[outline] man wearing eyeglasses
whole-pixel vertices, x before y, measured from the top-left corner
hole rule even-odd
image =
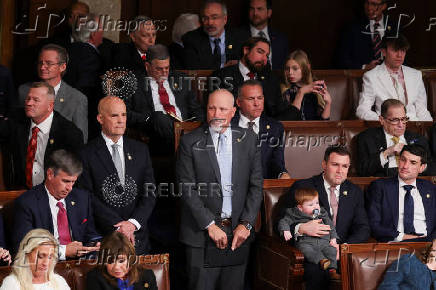
[[[406,126],[409,119],[406,115],[406,110],[403,103],[395,99],[388,99],[381,104],[381,116],[379,116],[381,127],[374,128],[370,128],[362,132],[357,137],[359,163],[357,168],[359,176],[395,176],[398,172],[399,155],[404,145],[417,144],[422,146],[429,155],[430,152],[428,142],[424,137],[408,130],[406,130]]]

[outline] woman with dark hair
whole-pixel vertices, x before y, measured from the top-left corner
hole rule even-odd
[[[435,261],[436,253],[436,238],[424,251],[419,259],[415,254],[408,254],[402,255],[400,259],[392,264],[386,272],[383,282],[379,285],[378,290],[383,290],[400,289],[404,290],[411,289],[436,289],[436,259]]]
[[[314,81],[312,74],[311,65],[307,55],[303,50],[296,50],[289,54],[285,62],[284,75],[284,81],[281,85],[283,105],[278,106],[279,113],[277,117],[281,121],[302,120],[328,120],[330,117],[330,112],[332,99],[323,80]]]
[[[103,239],[100,249],[97,267],[87,274],[87,289],[97,290],[102,289],[117,289],[124,290],[153,289],[157,290],[156,278],[152,270],[140,268],[137,262],[137,258],[134,247],[126,236],[119,232],[115,231]]]

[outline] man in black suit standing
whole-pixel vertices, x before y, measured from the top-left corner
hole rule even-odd
[[[201,18],[202,26],[195,30],[188,32],[182,37],[184,48],[184,62],[186,69],[199,70],[216,70],[234,62],[240,58],[241,45],[244,40],[235,31],[225,28],[227,21],[227,9],[225,4],[220,0],[206,0],[200,12]]]
[[[339,237],[338,243],[362,243],[368,240],[370,232],[368,221],[364,206],[364,199],[362,191],[355,185],[346,179],[350,165],[350,154],[345,147],[337,146],[332,146],[326,149],[322,163],[323,173],[310,178],[297,181],[293,184],[288,195],[285,208],[290,208],[296,205],[294,197],[295,190],[299,188],[315,188],[318,192],[320,205],[327,210],[330,218],[334,221],[337,233]],[[309,262],[305,262],[304,273],[304,278],[306,285],[306,289],[322,289],[327,287],[328,283],[328,273],[320,269],[318,265]],[[313,236],[320,236],[329,234],[330,226],[324,225],[320,219],[301,224],[293,225],[291,231],[296,239],[302,235]]]
[[[243,40],[256,36],[266,38],[271,44],[271,51],[269,57],[269,62],[271,65],[273,70],[283,70],[286,57],[289,53],[289,42],[287,36],[279,32],[272,29],[268,24],[268,23],[272,16],[272,0],[251,0],[249,3],[249,25],[241,28],[241,30],[244,36]]]
[[[407,123],[408,119],[404,105],[401,101],[394,99],[388,99],[381,104],[381,115],[379,119],[381,127],[373,128],[369,128],[361,133],[357,136],[358,156],[359,161],[357,167],[359,176],[395,176],[398,172],[399,155],[404,145],[411,144],[419,144],[427,151],[430,157],[430,151],[428,141],[422,136],[416,133],[406,130]]]
[[[397,241],[432,241],[436,236],[436,186],[429,181],[416,178],[423,172],[428,162],[426,150],[416,143],[411,145],[405,145],[401,151],[398,169],[398,176],[386,179],[379,179],[371,183],[367,191],[368,213],[372,236],[378,241],[382,242]]]
[[[267,116],[275,116],[277,111],[276,105],[280,103],[281,97],[280,86],[278,78],[273,74],[270,68],[267,64],[268,58],[270,51],[270,44],[265,38],[259,37],[250,37],[243,45],[243,55],[238,64],[229,66],[214,72],[211,77],[217,77],[220,79],[219,86],[221,88],[225,88],[231,91],[233,95],[237,96],[239,88],[245,80],[255,79],[261,82],[265,98],[265,112]]]
[[[190,120],[193,121],[203,121],[204,115],[194,93],[190,85],[190,79],[187,79],[185,74],[173,71],[170,72],[170,58],[168,50],[164,45],[158,44],[148,48],[147,53],[148,58],[145,64],[148,77],[143,74],[138,74],[138,88],[128,103],[128,126],[137,128],[144,131],[150,138],[150,149],[153,155],[156,153],[170,153],[174,152],[174,121]]]
[[[230,122],[236,110],[233,95],[226,90],[220,89],[211,94],[207,106],[207,117],[208,123],[188,134],[182,136],[179,148],[176,170],[179,183],[182,187],[182,201],[180,239],[186,246],[186,253],[189,282],[188,289],[242,289],[250,242],[254,235],[253,225],[259,210],[262,199],[262,188],[263,182],[261,164],[261,157],[255,134],[241,128],[230,128]],[[218,249],[228,249],[222,252]]]
[[[59,242],[59,259],[64,260],[67,258],[74,258],[99,249],[97,241],[102,238],[95,229],[93,213],[90,193],[72,187],[82,171],[82,163],[71,153],[61,149],[51,153],[47,160],[46,169],[46,177],[44,182],[27,191],[17,198],[14,203],[14,210],[15,214],[14,219],[13,241],[14,249],[18,250],[19,244],[28,231],[37,228],[42,228],[50,231]],[[91,242],[95,243],[92,246],[84,246]]]
[[[42,82],[35,82],[31,86],[25,100],[24,107],[25,115],[16,116],[12,119],[4,118],[0,120],[0,143],[8,143],[9,157],[12,160],[8,163],[11,167],[4,171],[12,173],[10,187],[24,187],[31,188],[35,185],[42,183],[44,179],[44,159],[53,151],[59,149],[65,149],[70,151],[77,152],[83,145],[83,134],[74,124],[63,117],[58,112],[53,111],[55,95],[53,87],[46,83]]]
[[[253,130],[257,135],[261,149],[263,177],[266,179],[289,179],[290,177],[285,167],[284,154],[284,129],[282,124],[276,120],[263,114],[264,104],[264,97],[261,83],[256,80],[247,80],[239,87],[238,94],[236,101],[239,110],[232,119],[231,123],[233,127],[239,127]]]
[[[149,47],[155,45],[157,29],[150,17],[139,15],[131,22],[135,24],[132,30],[129,31],[130,43],[120,43],[115,46],[114,49],[112,67],[122,67],[137,72],[144,72],[145,68],[144,64],[147,59],[147,51]]]
[[[104,235],[116,230],[126,235],[135,246],[138,255],[147,253],[149,249],[149,238],[147,222],[155,203],[154,195],[146,190],[154,183],[153,170],[147,146],[142,143],[132,140],[123,136],[126,128],[126,108],[124,102],[118,97],[109,96],[100,100],[98,108],[99,112],[97,118],[102,128],[101,135],[92,141],[82,150],[81,155],[83,163],[83,172],[78,181],[79,188],[85,189],[94,194],[93,203],[97,230]]]

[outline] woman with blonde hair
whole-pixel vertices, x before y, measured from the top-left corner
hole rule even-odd
[[[313,80],[311,65],[307,55],[303,50],[296,50],[289,54],[286,59],[284,71],[284,82],[281,84],[282,98],[283,105],[278,106],[279,113],[277,118],[284,121],[297,120],[328,120],[330,117],[330,112],[332,99],[323,80]]]
[[[97,267],[89,272],[86,279],[87,289],[98,290],[114,290],[118,289],[123,290],[136,290],[140,289],[157,290],[156,278],[152,270],[139,268],[138,259],[135,252],[135,248],[126,236],[119,232],[115,231],[104,238],[101,244],[98,260]]]
[[[12,268],[12,273],[4,279],[0,290],[15,290],[19,289],[24,290],[43,290],[61,290],[70,289],[64,278],[53,272],[58,258],[58,244],[55,238],[49,231],[42,229],[34,229],[27,233],[20,243],[18,252],[14,260]]]

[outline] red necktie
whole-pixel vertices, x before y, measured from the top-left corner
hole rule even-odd
[[[144,53],[141,57],[141,58],[145,63],[146,59],[146,55]]]
[[[33,165],[36,153],[37,147],[37,135],[40,130],[36,126],[32,128],[32,135],[30,140],[29,141],[27,149],[26,162],[26,186],[31,189],[33,185],[32,181],[33,171]]]
[[[166,112],[170,115],[176,116],[177,115],[176,112],[175,107],[169,103],[169,97],[166,90],[163,85],[163,82],[158,82],[158,91],[160,99],[160,101]]]
[[[376,60],[381,59],[381,45],[382,41],[380,33],[378,30],[380,25],[376,22],[375,24],[374,22],[374,30],[373,45],[374,59]]]
[[[247,72],[247,76],[251,79],[249,80],[254,80],[255,78],[255,73],[251,72],[249,72],[248,74]]]
[[[59,238],[59,243],[62,245],[66,245],[70,243],[71,243],[71,239],[66,211],[62,202],[58,201],[56,205],[60,208],[59,209],[57,217],[57,222]]]

